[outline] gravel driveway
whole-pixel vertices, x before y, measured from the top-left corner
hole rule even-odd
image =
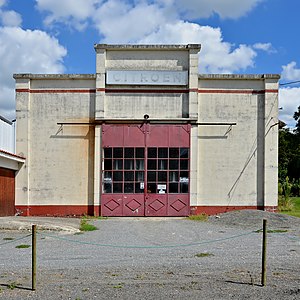
[[[16,249],[19,244],[31,244],[31,238],[26,231],[0,231],[0,299],[153,299],[281,299],[300,299],[300,219],[276,214],[271,214],[259,211],[245,211],[224,214],[217,217],[212,217],[206,222],[200,222],[183,219],[163,218],[117,218],[90,221],[98,227],[97,231],[74,234],[60,232],[40,231],[38,235],[37,248],[37,291],[31,291],[31,248]],[[254,232],[262,227],[262,218],[268,219],[268,228],[274,232],[268,234],[267,279],[267,286],[261,288],[261,233]]]

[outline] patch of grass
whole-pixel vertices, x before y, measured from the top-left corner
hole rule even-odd
[[[198,253],[194,256],[197,257],[205,257],[214,256],[214,254],[206,252],[202,253]]]
[[[14,240],[14,238],[8,237],[4,237],[3,240]]]
[[[290,197],[289,199],[291,203],[291,205],[290,209],[287,209],[281,205],[280,201],[280,197],[279,199],[279,203],[278,208],[280,212],[281,213],[300,218],[300,197]]]
[[[88,223],[88,220],[84,219],[81,219],[80,226],[80,231],[93,231],[98,229],[97,227],[93,225]]]
[[[123,283],[119,283],[119,284],[113,286],[114,289],[120,289],[124,287]]]
[[[12,282],[8,284],[7,288],[11,290],[13,290],[17,287],[17,283],[16,282]]]
[[[15,248],[19,249],[30,248],[30,245],[26,244],[19,244],[21,245],[17,245]]]
[[[204,213],[196,215],[191,215],[188,217],[186,218],[189,220],[197,221],[201,221],[203,222],[208,220],[208,215]]]

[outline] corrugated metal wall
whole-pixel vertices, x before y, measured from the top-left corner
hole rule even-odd
[[[0,116],[0,149],[11,153],[15,153],[15,123],[13,123]]]

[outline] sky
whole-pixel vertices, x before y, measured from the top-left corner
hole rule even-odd
[[[41,74],[62,73],[75,73],[84,74],[95,73],[95,52],[93,47],[95,43],[127,44],[177,44],[200,43],[202,48],[199,54],[199,73],[262,74],[280,74],[279,107],[280,120],[284,121],[292,129],[295,125],[293,115],[300,103],[300,41],[299,35],[300,21],[299,15],[300,7],[300,0],[95,0],[0,0],[0,115],[10,120],[15,118],[15,84],[13,73],[37,73]],[[295,81],[299,83],[287,84]]]

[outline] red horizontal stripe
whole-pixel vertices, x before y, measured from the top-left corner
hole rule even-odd
[[[215,89],[207,89],[203,90],[199,89],[198,92],[198,93],[203,94],[201,93],[218,94],[255,94],[274,93],[278,93],[278,90],[276,89],[256,90],[239,90],[221,89],[223,90]]]
[[[35,89],[37,90],[31,89],[16,89],[16,92],[20,92],[39,93],[91,93],[99,92],[114,93],[182,93],[197,92],[201,94],[253,94],[278,93],[278,89],[254,90],[245,90],[215,89],[167,89],[169,90],[163,89],[124,89],[102,88],[98,88],[96,89],[41,89],[43,90]]]
[[[214,215],[227,212],[241,210],[247,210],[251,209],[256,210],[262,210],[272,212],[276,212],[278,208],[276,207],[278,206],[191,206],[191,213],[192,215],[196,215],[204,213],[208,215]]]
[[[16,92],[22,92],[37,93],[94,93],[97,91],[94,89],[71,89],[44,89],[40,90],[36,89],[37,90],[31,89],[16,89]]]

